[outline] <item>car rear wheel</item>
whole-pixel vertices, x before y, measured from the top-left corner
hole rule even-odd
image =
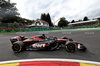
[[[15,52],[19,52],[23,49],[22,48],[19,44],[13,44],[12,47],[13,51]]]
[[[23,43],[21,42],[16,42],[12,44],[12,50],[15,52],[21,52],[23,49]]]

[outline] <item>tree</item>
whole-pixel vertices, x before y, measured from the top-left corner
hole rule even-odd
[[[59,28],[60,27],[63,27],[68,26],[68,22],[69,23],[63,16],[58,23]]]
[[[44,13],[45,14],[41,14],[41,20],[47,21],[46,20],[46,14]]]
[[[83,20],[84,21],[88,21],[89,20],[87,16],[85,16]]]
[[[96,18],[99,20],[99,27],[100,25],[100,18]]]
[[[19,15],[18,11],[17,13],[17,8],[15,7],[16,3],[11,3],[10,0],[6,1],[8,0],[1,0],[0,3],[0,17],[2,18],[1,22],[6,22],[4,23],[12,22],[16,21],[16,17],[20,16]]]
[[[46,20],[49,24],[49,26],[53,26],[53,24],[52,24],[50,15],[49,12],[46,16],[46,19],[48,20]]]
[[[74,19],[73,21],[72,19],[71,23],[75,23]]]
[[[25,18],[19,17],[16,18],[17,21],[16,22],[23,23],[27,22],[25,23],[30,23],[30,24],[36,21],[32,20],[30,20]]]
[[[81,20],[74,21],[77,22],[81,22],[83,20],[79,19]]]
[[[81,20],[81,19],[77,21],[79,22],[83,21]]]
[[[42,14],[41,15],[41,20],[43,20],[49,23],[49,26],[53,26],[52,21],[51,23],[51,18],[49,13],[45,14],[46,13]]]

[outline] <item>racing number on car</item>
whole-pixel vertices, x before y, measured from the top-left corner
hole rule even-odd
[[[44,44],[36,43],[38,44],[33,44],[33,46],[34,48],[38,48],[45,47],[45,44]]]

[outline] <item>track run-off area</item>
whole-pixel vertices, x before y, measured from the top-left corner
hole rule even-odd
[[[38,59],[45,58],[52,58],[67,59],[71,59],[84,60],[93,61],[100,62],[100,30],[86,30],[70,31],[63,30],[61,31],[52,31],[36,32],[26,32],[18,33],[14,33],[0,34],[0,61],[6,61],[15,60],[30,59],[35,59],[40,58]],[[63,36],[67,36],[65,37],[71,38],[76,41],[80,42],[86,46],[87,50],[85,52],[77,50],[74,52],[73,53],[67,52],[65,48],[60,48],[59,50],[49,51],[24,51],[19,53],[15,53],[13,52],[11,47],[12,45],[9,39],[14,36],[21,35],[23,35],[30,38],[31,37],[37,35],[43,34],[43,33],[47,36],[54,36],[58,38],[61,38]]]

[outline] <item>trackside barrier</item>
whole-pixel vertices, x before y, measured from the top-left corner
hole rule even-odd
[[[78,27],[66,28],[67,29],[76,29],[87,28],[100,28],[100,26],[92,26],[94,27],[90,26],[86,26],[88,27]],[[64,29],[64,28],[63,27],[63,29]]]
[[[46,31],[57,30],[61,30],[59,29],[29,29],[31,28],[25,29],[15,29],[11,28],[13,29],[0,29],[0,32],[26,32],[39,31]]]

